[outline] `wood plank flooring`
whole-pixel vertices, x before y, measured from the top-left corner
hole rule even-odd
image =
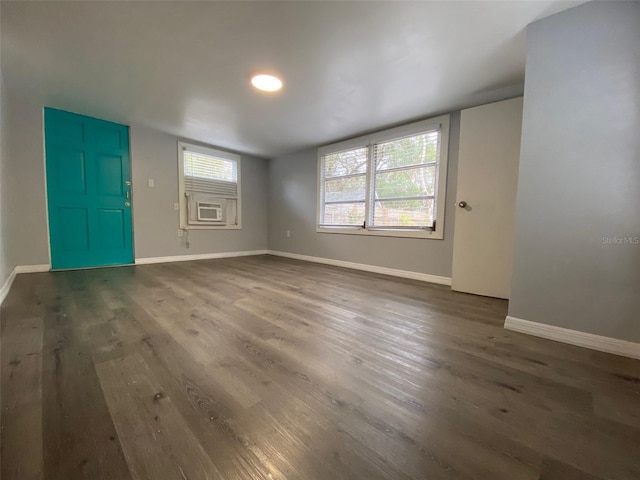
[[[453,292],[447,287],[268,256],[241,258],[18,276],[1,312],[2,479],[199,480],[475,479],[508,480],[640,480],[640,362],[503,330],[507,302]]]

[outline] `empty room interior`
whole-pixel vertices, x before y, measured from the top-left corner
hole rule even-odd
[[[0,473],[2,480],[640,480],[640,1],[271,1],[0,1]]]

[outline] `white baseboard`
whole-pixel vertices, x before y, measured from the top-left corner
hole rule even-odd
[[[636,359],[640,359],[640,343],[629,342],[622,340],[559,327],[507,316],[505,320],[504,328],[510,330],[556,341],[586,348]]]
[[[179,256],[156,257],[140,258],[135,260],[135,264],[139,265],[161,263],[197,260],[246,256],[267,254],[268,250],[257,250],[255,251],[225,252],[221,253],[185,255]],[[32,273],[47,272],[51,270],[51,266],[47,264],[39,264],[35,265],[22,265],[16,266],[0,289],[0,306],[8,294],[16,275],[26,273]]]
[[[135,258],[135,264],[138,265],[175,262],[211,259],[216,259],[236,257],[246,256],[263,255],[267,254],[268,250],[257,250],[253,251],[249,251],[227,252],[217,253],[199,254],[172,256],[158,257]]]
[[[51,269],[50,265],[46,264],[40,264],[36,265],[20,265],[15,268],[17,274],[26,273],[34,273],[47,272]]]
[[[405,278],[443,285],[451,286],[451,278],[447,277],[390,268],[358,263],[319,257],[310,256],[286,252],[268,250],[268,254],[278,256],[312,262],[347,268],[376,273]]]
[[[9,275],[0,289],[0,304],[1,306],[7,296],[14,281],[17,273],[15,267]]]

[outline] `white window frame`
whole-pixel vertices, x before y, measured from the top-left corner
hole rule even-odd
[[[318,148],[316,232],[323,233],[361,235],[434,239],[440,240],[444,238],[444,227],[448,158],[450,115],[445,115],[362,136]],[[439,158],[437,162],[437,168],[435,226],[435,230],[417,229],[399,229],[380,227],[331,226],[321,225],[323,205],[323,174],[322,157],[334,153],[364,147],[368,147],[368,165],[366,179],[367,191],[365,207],[365,217],[368,222],[371,205],[370,191],[372,183],[372,176],[375,172],[373,162],[373,149],[376,144],[437,129],[440,131],[440,139]]]
[[[241,178],[241,157],[240,155],[213,148],[180,141],[178,144],[178,182],[179,204],[179,228],[186,230],[235,230],[242,229],[242,201]],[[237,201],[236,224],[231,225],[227,224],[218,225],[214,224],[208,225],[189,225],[187,221],[188,216],[187,207],[187,198],[185,194],[184,163],[184,153],[185,149],[191,151],[224,159],[236,162],[237,166]]]

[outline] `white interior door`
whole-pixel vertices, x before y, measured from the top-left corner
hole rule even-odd
[[[521,134],[523,99],[520,97],[465,110],[461,114],[461,125],[452,276],[452,286],[454,290],[492,297],[510,298],[516,196]]]

